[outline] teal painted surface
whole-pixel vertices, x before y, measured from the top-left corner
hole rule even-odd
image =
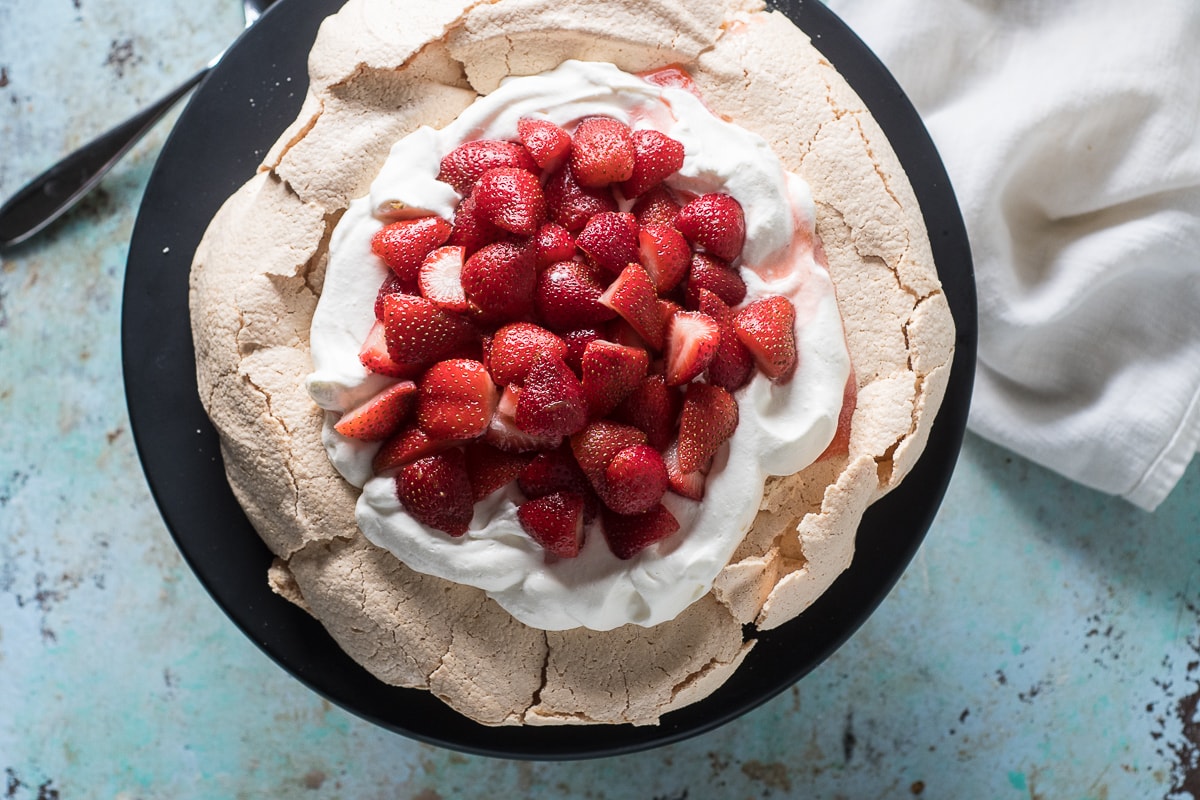
[[[740,720],[679,745],[621,758],[561,764],[495,761],[424,746],[372,727],[315,696],[278,668],[227,621],[182,562],[149,496],[130,437],[121,384],[119,333],[122,279],[132,222],[166,125],[104,182],[102,192],[36,242],[0,257],[0,768],[0,795],[7,800],[42,798],[452,798],[456,797],[705,798],[1188,798],[1200,784],[1200,735],[1193,721],[1200,691],[1200,473],[1194,465],[1172,497],[1153,516],[1066,482],[988,443],[969,437],[943,509],[911,567],[879,610],[841,650],[798,685]],[[238,33],[239,8],[227,0],[135,4],[129,0],[33,3],[0,0],[0,194],[6,196],[54,158],[177,82]]]

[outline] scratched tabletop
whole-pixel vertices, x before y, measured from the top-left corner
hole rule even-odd
[[[123,390],[119,333],[125,264],[135,213],[174,116],[167,118],[78,208],[32,242],[0,254],[0,788],[3,799],[268,797],[445,799],[462,797],[701,798],[1200,798],[1200,471],[1195,467],[1154,515],[1075,485],[969,434],[942,508],[909,569],[875,614],[819,669],[770,702],[715,731],[677,744],[624,757],[564,763],[502,761],[437,749],[375,727],[324,701],[274,664],[225,617],[181,559],[150,495],[132,441]],[[0,198],[6,198],[53,160],[175,86],[236,36],[243,20],[235,0],[0,0]]]

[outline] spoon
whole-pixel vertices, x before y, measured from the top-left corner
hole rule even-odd
[[[157,102],[78,149],[30,181],[0,207],[0,248],[23,242],[43,229],[71,208],[94,188],[101,179],[154,125],[175,103],[202,80],[224,55],[223,50],[200,70]],[[248,29],[275,0],[243,0],[245,25]]]

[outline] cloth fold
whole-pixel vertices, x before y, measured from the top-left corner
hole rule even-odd
[[[1114,0],[826,0],[888,67],[921,113],[945,163],[962,209],[974,257],[979,301],[979,360],[969,427],[981,435],[1091,488],[1123,497],[1151,511],[1171,492],[1200,444],[1200,6],[1193,0],[1150,0],[1137,4]]]

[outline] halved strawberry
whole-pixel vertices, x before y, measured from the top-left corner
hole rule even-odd
[[[416,412],[418,424],[430,437],[437,439],[469,439],[483,434],[487,429],[498,401],[499,392],[483,364],[469,359],[448,359],[435,364],[420,378]]]
[[[818,458],[819,460],[839,455],[846,455],[849,451],[851,428],[851,424],[857,401],[857,384],[853,369],[844,387],[843,400],[834,437],[826,449]]]
[[[649,511],[660,502],[669,485],[667,470],[662,457],[657,450],[647,445],[633,445],[620,450],[608,464],[605,473],[605,489],[601,496],[606,506],[619,514],[637,514]]]
[[[532,499],[556,492],[565,491],[584,493],[592,491],[590,482],[577,463],[570,447],[564,444],[556,448],[537,453],[521,471],[517,478],[518,487],[527,497]]]
[[[583,391],[591,419],[606,416],[639,385],[645,376],[649,365],[649,357],[645,350],[598,339],[586,346],[581,361]]]
[[[754,301],[738,311],[733,320],[733,326],[738,338],[753,356],[758,367],[768,378],[777,383],[786,383],[794,372],[798,358],[795,343],[795,308],[787,298],[777,295],[772,295]]]
[[[733,434],[738,424],[739,416],[737,402],[730,393],[720,387],[703,383],[692,383],[687,386],[681,415],[678,448],[680,468],[684,473],[700,470],[717,451]]]
[[[384,327],[388,354],[394,362],[415,364],[431,362],[458,348],[475,336],[474,330],[466,319],[459,315],[442,309],[424,297],[394,294],[384,298]]]
[[[415,294],[419,291],[416,283],[407,283],[403,281],[392,271],[388,270],[378,292],[374,306],[375,319],[382,321],[384,315],[383,306],[383,301],[386,296],[392,294]]]
[[[641,514],[631,515],[623,515],[610,511],[603,515],[603,530],[611,551],[622,560],[630,559],[643,549],[670,536],[679,530],[679,524],[677,520],[666,507],[660,503],[651,510]]]
[[[543,352],[563,359],[567,352],[567,346],[563,339],[543,327],[527,322],[516,322],[500,327],[492,337],[487,363],[493,379],[500,387],[513,383],[522,383],[530,369]]]
[[[535,262],[536,250],[533,245],[506,241],[499,241],[484,246],[468,258],[462,269],[462,284],[467,298],[488,320],[503,320],[523,317],[532,310],[534,289],[537,279]]]
[[[644,192],[631,209],[640,224],[644,226],[652,224],[663,225],[669,227],[675,227],[681,206],[671,191],[662,183]]]
[[[709,316],[700,312],[678,311],[669,320],[667,329],[665,355],[665,378],[668,386],[677,386],[688,383],[705,371],[709,366],[717,352],[720,336],[718,324]]]
[[[446,244],[464,247],[466,258],[470,256],[483,247],[504,238],[505,233],[487,220],[478,207],[473,195],[468,195],[459,204],[453,217],[453,229]]]
[[[661,87],[682,89],[700,97],[700,93],[693,79],[685,69],[678,65],[673,64],[663,67],[638,73],[639,77],[648,82]]]
[[[418,286],[422,295],[440,307],[449,311],[462,312],[468,309],[468,302],[462,286],[461,277],[465,254],[465,248],[460,246],[442,246],[429,253],[422,263],[418,273]]]
[[[427,253],[446,242],[452,231],[452,225],[441,217],[428,216],[419,218],[402,220],[390,223],[375,233],[371,242],[372,251],[384,261],[403,283],[411,285],[416,281],[419,268]]]
[[[639,261],[639,228],[635,217],[631,213],[617,212],[603,212],[593,215],[576,237],[576,245],[601,269],[611,275],[617,275],[627,264]]]
[[[518,428],[526,432],[541,436],[570,435],[582,429],[587,421],[587,407],[580,381],[561,358],[543,352],[528,371],[517,400],[515,419]]]
[[[600,303],[614,310],[631,325],[641,338],[656,350],[661,350],[663,345],[663,321],[660,316],[657,293],[649,276],[638,263],[630,263],[598,299]]]
[[[564,558],[572,558],[578,555],[584,539],[584,511],[585,501],[583,495],[573,492],[558,492],[521,503],[517,509],[518,520],[528,535],[549,553]]]
[[[658,293],[668,293],[679,284],[687,273],[692,255],[691,249],[682,235],[672,227],[654,223],[641,226],[639,233],[639,260],[653,281]]]
[[[413,378],[423,372],[425,367],[423,363],[396,362],[389,354],[385,325],[382,321],[377,320],[373,325],[359,353],[359,358],[364,367],[374,373],[402,379]]]
[[[564,438],[560,435],[537,435],[520,430],[515,421],[516,408],[519,398],[520,388],[514,384],[509,384],[503,391],[487,430],[484,435],[484,441],[497,448],[509,452],[523,453],[551,449],[559,446]]]
[[[716,294],[702,288],[699,292],[699,310],[716,320],[720,333],[716,355],[710,363],[707,372],[707,381],[731,392],[741,388],[748,383],[753,374],[755,364],[753,356],[740,341],[732,325],[733,313],[729,308]]]
[[[691,258],[685,290],[685,302],[688,308],[694,310],[698,308],[700,291],[706,290],[716,294],[727,306],[737,306],[745,299],[747,287],[739,272],[724,261],[707,253],[694,253]]]
[[[615,455],[626,447],[646,443],[646,434],[633,426],[602,419],[590,423],[586,428],[570,437],[570,447],[578,465],[598,492],[603,492],[605,471]]]
[[[575,240],[567,230],[557,223],[548,222],[540,226],[535,236],[536,247],[537,251],[536,264],[538,269],[542,270],[559,261],[569,261],[575,256],[576,248]]]
[[[553,264],[539,274],[535,290],[534,303],[537,316],[545,325],[556,330],[590,327],[613,318],[616,314],[613,310],[598,301],[606,288],[592,268],[582,263],[568,260]]]
[[[592,216],[598,213],[617,211],[619,205],[608,187],[584,187],[576,180],[570,168],[565,165],[549,176],[544,186],[544,192],[550,219],[572,232],[580,230]]]
[[[406,422],[414,406],[417,390],[416,384],[411,381],[402,381],[389,387],[357,407],[343,414],[334,427],[335,431],[344,436],[366,441],[380,441],[385,439],[397,430]]]
[[[582,375],[582,358],[585,350],[590,343],[604,337],[598,328],[590,327],[563,332],[562,339],[568,348],[564,357],[565,363],[577,374]],[[604,309],[611,313],[611,309]]]
[[[646,443],[661,451],[674,438],[683,400],[681,392],[677,389],[666,385],[664,376],[660,374],[647,375],[613,413],[613,419],[636,427],[646,433]]]
[[[620,184],[620,188],[625,197],[634,199],[679,170],[683,164],[685,153],[682,143],[656,130],[650,129],[632,131],[635,154],[634,166],[630,178]]]
[[[530,118],[523,118],[518,121],[518,137],[537,165],[546,171],[557,168],[568,154],[571,144],[571,137],[564,129],[549,120]]]
[[[743,209],[736,199],[724,193],[708,193],[685,204],[679,213],[676,227],[694,246],[698,246],[726,261],[732,261],[740,255],[744,244],[746,230]]]
[[[699,501],[704,498],[706,479],[706,471],[700,470],[684,472],[679,464],[678,441],[673,441],[663,453],[663,460],[667,473],[670,490],[686,498]]]
[[[401,467],[395,477],[396,495],[408,513],[419,522],[455,537],[465,534],[474,513],[474,506],[471,500],[471,488],[463,453],[460,449],[454,448],[438,454],[419,459]]]
[[[372,461],[372,469],[375,475],[382,475],[413,461],[443,452],[460,444],[458,441],[446,439],[434,439],[430,437],[414,423],[404,427],[387,439],[376,453]]]
[[[501,229],[519,236],[532,237],[546,218],[546,205],[541,184],[536,175],[527,170],[508,167],[496,167],[486,171],[478,178],[471,193],[479,213],[490,223]]]
[[[587,187],[599,187],[628,180],[633,174],[636,152],[630,128],[618,120],[606,117],[588,117],[579,122],[574,132],[569,158],[570,167],[580,185]]]
[[[474,440],[464,446],[465,461],[472,491],[472,499],[475,503],[514,481],[533,458],[533,453],[514,453],[501,450],[481,440]]]
[[[478,178],[489,169],[499,167],[513,167],[536,172],[538,166],[524,147],[516,143],[494,140],[477,140],[466,142],[458,146],[442,159],[437,179],[449,184],[462,195],[467,195]]]

